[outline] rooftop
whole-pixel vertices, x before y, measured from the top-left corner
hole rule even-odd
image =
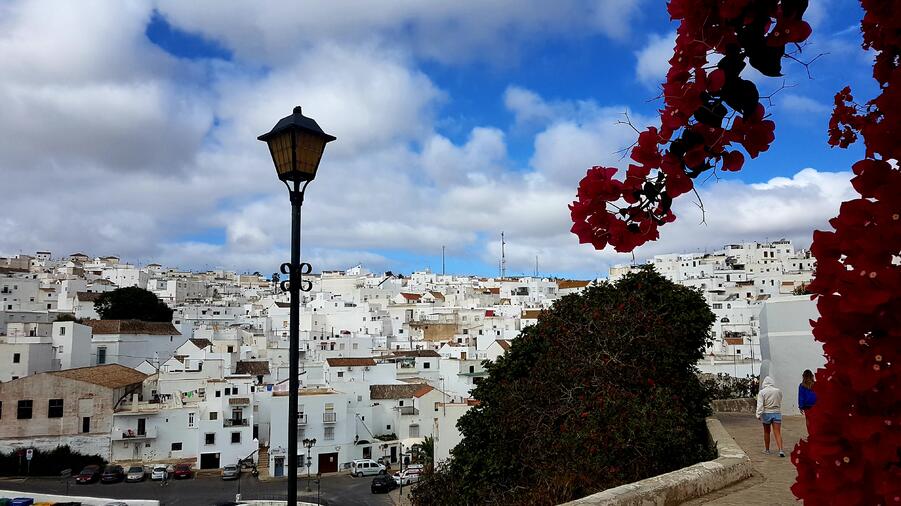
[[[87,320],[83,323],[93,328],[93,335],[125,334],[168,335],[181,335],[171,322],[148,322],[137,320]]]
[[[428,387],[425,393],[433,389],[426,384],[422,383],[416,383],[414,384],[397,384],[375,385],[370,385],[370,399],[399,399],[417,397],[425,394],[419,392]]]
[[[130,385],[143,382],[147,375],[139,371],[117,364],[107,364],[97,366],[77,368],[50,372],[46,373],[69,379],[93,384],[110,388],[119,388]]]
[[[343,367],[366,366],[373,366],[377,364],[374,359],[370,357],[359,357],[357,358],[351,357],[345,358],[327,358],[327,364],[331,367]]]

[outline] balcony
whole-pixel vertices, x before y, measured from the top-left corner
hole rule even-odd
[[[400,415],[414,415],[414,416],[419,414],[419,410],[417,408],[410,406],[404,406],[398,408]]]
[[[228,418],[223,420],[223,427],[246,427],[249,425],[249,421],[246,419],[238,419]]]
[[[229,400],[229,406],[244,406],[250,404],[250,397],[230,397]]]
[[[156,439],[157,435],[157,428],[155,427],[147,427],[143,433],[139,434],[137,428],[132,428],[116,430],[111,433],[111,439],[114,441],[122,441]]]
[[[332,412],[325,412],[327,413],[323,413],[323,423],[336,423],[336,413]]]

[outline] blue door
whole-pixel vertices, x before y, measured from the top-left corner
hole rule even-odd
[[[274,477],[279,477],[284,476],[284,457],[275,457],[274,461],[275,467]]]

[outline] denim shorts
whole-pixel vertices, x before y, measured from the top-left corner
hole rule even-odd
[[[769,425],[775,422],[781,424],[782,418],[781,413],[777,412],[772,413],[763,413],[761,419],[764,425]]]

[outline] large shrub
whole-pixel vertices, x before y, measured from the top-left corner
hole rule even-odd
[[[125,287],[102,293],[94,303],[94,308],[101,319],[118,320],[128,320],[132,319],[151,322],[171,322],[173,310],[153,293],[139,287]]]
[[[34,450],[33,457],[29,468],[25,456],[19,456],[15,450],[8,453],[0,453],[0,476],[17,476],[27,474],[33,476],[58,476],[63,469],[71,469],[74,475],[87,465],[95,464],[103,466],[107,463],[102,457],[95,455],[87,455],[71,451],[70,446],[64,445],[49,451],[37,449]]]
[[[457,423],[464,440],[452,451],[451,461],[426,478],[413,492],[413,504],[556,504],[614,486],[677,469],[709,458],[713,453],[708,444],[704,419],[709,413],[708,400],[693,365],[702,357],[714,316],[698,291],[674,284],[649,268],[615,282],[589,287],[583,293],[562,298],[540,317],[538,324],[524,330],[506,355],[487,365],[489,375],[472,393],[480,402]]]

